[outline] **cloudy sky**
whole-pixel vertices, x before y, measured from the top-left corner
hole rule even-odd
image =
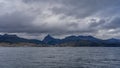
[[[42,39],[45,35],[50,34],[53,36],[62,38],[62,37],[70,35],[91,35],[100,38],[105,39],[114,37],[115,38],[120,38],[120,0],[0,0],[0,33],[2,34],[7,33],[12,34],[16,34],[23,37],[28,38],[33,38]]]

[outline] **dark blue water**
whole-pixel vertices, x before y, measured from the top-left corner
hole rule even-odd
[[[114,48],[96,47],[76,47],[78,48],[70,47],[45,47],[47,48],[41,47],[40,48],[34,47],[25,47],[27,48],[21,47],[4,47],[6,48],[2,47],[0,49],[0,68],[120,68],[120,48]]]

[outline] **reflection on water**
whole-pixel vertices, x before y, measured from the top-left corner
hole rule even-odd
[[[6,48],[2,47],[4,48],[0,48],[0,68],[120,68],[120,48],[114,48],[96,47],[76,47],[78,48],[72,47],[45,47],[47,48],[41,47],[40,48],[34,47],[25,47],[27,48],[19,47],[20,48],[14,47],[13,48],[11,47]]]

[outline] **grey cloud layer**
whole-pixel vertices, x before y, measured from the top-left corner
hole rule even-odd
[[[120,0],[18,0],[1,0],[0,3],[0,10],[1,8],[0,15],[0,32],[19,33],[26,33],[39,34],[41,33],[46,34],[61,35],[80,34],[88,34],[93,35],[97,37],[104,38],[114,37],[118,37],[120,33],[119,34],[120,27],[119,29],[120,23],[120,16],[119,18],[120,12],[119,14],[120,8]]]

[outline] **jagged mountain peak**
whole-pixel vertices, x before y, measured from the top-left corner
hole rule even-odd
[[[60,43],[62,41],[59,39],[53,38],[52,36],[48,34],[43,40],[44,43],[52,45]]]
[[[50,35],[48,34],[43,40],[44,42],[52,40],[54,40],[54,38]]]
[[[48,34],[45,38],[54,38],[52,36]]]

